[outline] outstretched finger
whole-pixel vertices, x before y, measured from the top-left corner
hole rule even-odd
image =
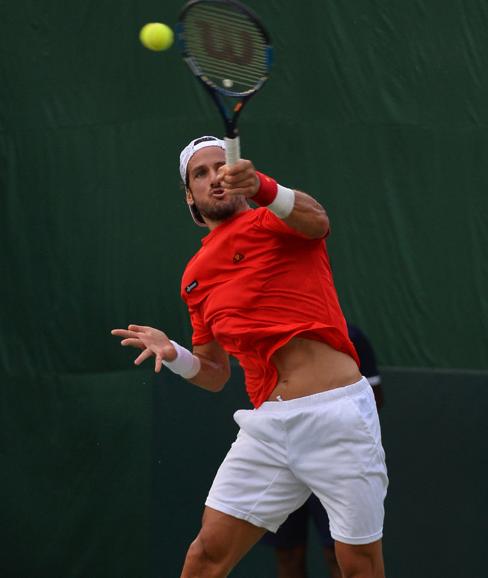
[[[147,359],[151,357],[153,353],[150,349],[146,349],[135,359],[134,363],[135,365],[139,365]]]
[[[125,338],[134,337],[132,338],[137,338],[140,334],[135,331],[130,331],[126,329],[113,329],[110,334],[117,336]]]
[[[158,373],[161,371],[162,365],[162,356],[158,354],[156,354],[155,361],[155,372]]]
[[[145,331],[150,328],[146,326],[142,326],[134,324],[129,324],[128,327],[129,330],[139,332],[143,332]]]
[[[125,329],[112,329],[111,332],[111,334],[117,336],[121,336],[123,337],[127,332],[127,330]]]
[[[141,349],[145,349],[145,345],[144,344],[140,339],[134,338],[126,338],[121,341],[121,345],[124,346],[130,346]]]

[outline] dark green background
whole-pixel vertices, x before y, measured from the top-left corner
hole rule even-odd
[[[201,392],[168,374],[154,381],[149,369],[131,370],[132,353],[120,350],[109,329],[132,322],[162,327],[175,339],[189,345],[191,335],[187,314],[179,298],[179,278],[202,233],[190,220],[178,182],[178,153],[188,140],[202,134],[222,134],[221,122],[206,94],[191,76],[175,49],[159,54],[146,51],[137,40],[139,28],[148,21],[176,22],[180,2],[89,0],[73,3],[0,0],[0,406],[0,454],[3,472],[0,484],[0,575],[10,578],[177,577],[185,547],[197,531],[201,505],[216,467],[234,435],[231,412],[246,403],[239,371],[219,397]],[[266,22],[275,44],[276,62],[271,80],[243,113],[241,127],[243,155],[284,184],[308,191],[326,206],[334,229],[328,244],[344,313],[370,335],[383,370],[387,402],[382,417],[391,478],[384,550],[390,577],[486,577],[486,559],[480,536],[486,536],[486,414],[488,395],[488,200],[488,6],[480,0],[301,2],[250,2]],[[235,576],[272,576],[270,553],[259,547],[235,572]],[[311,560],[318,577],[320,559]]]

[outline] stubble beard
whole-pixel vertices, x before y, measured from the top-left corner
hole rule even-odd
[[[195,206],[203,217],[211,221],[222,221],[228,219],[238,212],[238,210],[242,208],[243,201],[241,196],[231,196],[228,200],[213,202],[212,201],[195,203]]]

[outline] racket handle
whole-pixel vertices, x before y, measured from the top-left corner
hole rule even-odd
[[[226,145],[225,154],[226,160],[226,164],[231,165],[236,164],[240,157],[240,140],[239,136],[232,138],[226,137],[224,138]]]

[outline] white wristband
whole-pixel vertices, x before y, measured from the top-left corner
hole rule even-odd
[[[163,364],[174,373],[180,375],[186,379],[190,379],[196,376],[202,366],[199,358],[173,340],[170,340],[176,350],[176,358],[172,361],[163,360]]]
[[[282,219],[284,219],[290,215],[293,210],[295,202],[295,191],[291,189],[282,186],[278,184],[277,187],[277,193],[275,199],[266,207],[271,211],[277,216]]]

